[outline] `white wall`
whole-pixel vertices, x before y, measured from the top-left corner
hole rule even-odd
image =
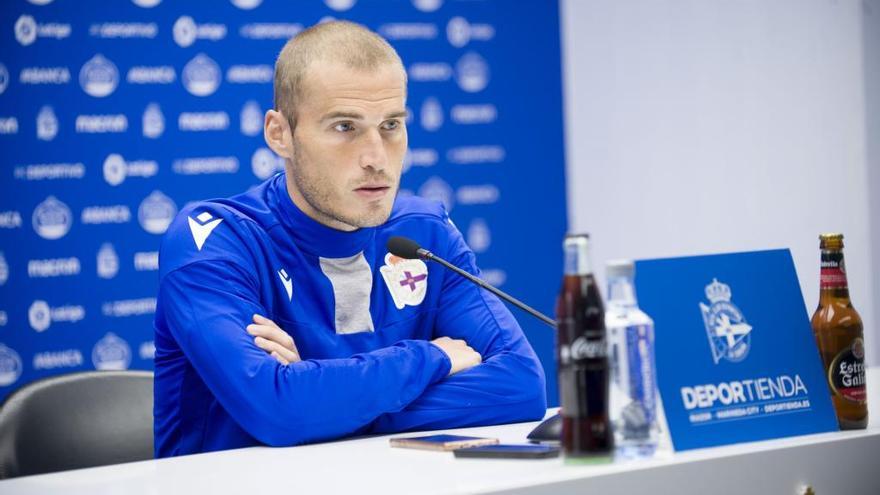
[[[875,329],[871,244],[869,203],[863,14],[873,1],[875,26],[880,6],[873,0],[811,0],[744,0],[735,2],[698,0],[562,0],[562,31],[570,228],[593,234],[596,267],[616,257],[647,258],[784,247],[792,250],[809,314],[814,310],[818,297],[819,232],[843,231],[852,300],[865,321],[870,363],[877,363],[879,334]],[[873,173],[874,197],[879,179]]]
[[[867,161],[868,179],[869,219],[871,234],[871,256],[874,263],[872,274],[874,321],[875,351],[873,363],[877,364],[880,359],[880,331],[877,324],[880,318],[880,0],[863,0],[863,37],[865,73]]]

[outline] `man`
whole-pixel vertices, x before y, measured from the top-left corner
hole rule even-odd
[[[310,28],[288,42],[276,62],[275,109],[266,113],[264,131],[267,144],[286,161],[285,172],[236,197],[196,203],[182,211],[167,231],[160,253],[160,285],[155,326],[155,453],[159,457],[258,445],[288,446],[358,434],[455,427],[540,419],[545,411],[544,373],[515,319],[497,298],[458,276],[418,260],[403,260],[390,255],[385,248],[389,236],[406,235],[473,274],[479,274],[474,256],[439,204],[413,197],[395,199],[408,140],[405,124],[406,74],[398,55],[385,40],[360,25],[335,21]]]

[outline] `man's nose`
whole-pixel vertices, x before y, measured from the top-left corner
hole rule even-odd
[[[385,147],[385,143],[378,128],[365,133],[363,147],[360,157],[360,166],[363,168],[372,168],[376,170],[383,170],[387,165],[387,155]]]

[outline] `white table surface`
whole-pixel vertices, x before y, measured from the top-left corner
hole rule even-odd
[[[391,448],[387,436],[364,438],[289,448],[260,447],[70,471],[0,481],[0,494],[160,494],[359,493],[405,494],[496,493],[586,493],[619,494],[631,493],[800,494],[807,484],[818,494],[880,494],[880,367],[868,371],[870,425],[867,430],[819,434],[676,453],[664,452],[649,460],[587,466],[565,465],[562,459],[526,460],[457,459],[450,453]],[[498,437],[502,443],[525,443],[525,437],[537,422],[443,431],[461,434]]]

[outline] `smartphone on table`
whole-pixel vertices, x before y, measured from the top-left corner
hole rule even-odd
[[[498,444],[499,440],[496,438],[488,438],[442,434],[428,436],[403,438],[393,438],[389,440],[392,447],[410,448],[427,450],[444,451],[453,451],[458,449]]]
[[[506,444],[496,444],[494,445],[480,446],[468,448],[457,449],[453,451],[455,456],[461,458],[483,458],[506,459],[541,459],[558,457],[560,453],[559,447],[554,446],[531,444],[516,445]]]

